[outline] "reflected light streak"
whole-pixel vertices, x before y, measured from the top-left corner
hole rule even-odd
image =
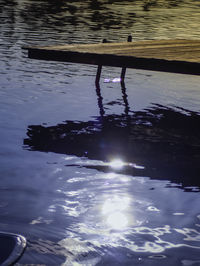
[[[138,165],[134,163],[128,163],[124,162],[119,158],[115,158],[117,159],[113,159],[111,162],[107,163],[107,165],[116,170],[119,170],[123,168],[124,167],[128,167],[126,166],[130,167],[143,170],[146,167]]]
[[[122,160],[118,159],[114,159],[116,160],[111,161],[109,164],[111,168],[118,169],[122,169],[123,168],[125,164]]]

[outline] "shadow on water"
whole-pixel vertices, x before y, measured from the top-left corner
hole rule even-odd
[[[24,139],[25,148],[34,151],[52,152],[63,154],[73,155],[91,160],[99,160],[105,162],[111,161],[115,158],[119,158],[125,162],[133,163],[144,166],[143,170],[127,166],[118,171],[124,174],[143,176],[148,176],[152,178],[168,180],[178,183],[183,187],[192,186],[196,186],[200,187],[200,181],[198,177],[200,170],[200,133],[198,127],[200,120],[200,115],[198,113],[177,107],[168,107],[157,104],[152,105],[152,107],[136,112],[130,111],[128,103],[128,99],[125,88],[122,83],[122,90],[125,109],[123,114],[119,115],[111,114],[106,116],[103,105],[103,100],[99,86],[95,87],[98,98],[98,103],[100,111],[100,116],[94,117],[94,119],[86,122],[78,121],[67,121],[61,124],[55,126],[29,125],[27,133],[28,138]],[[102,165],[87,164],[85,167],[93,168],[104,172],[111,171],[107,164]]]

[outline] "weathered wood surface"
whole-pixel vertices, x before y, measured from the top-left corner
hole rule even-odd
[[[174,40],[162,40],[144,41],[117,43],[82,44],[74,45],[61,45],[41,47],[27,47],[24,49],[28,49],[28,54],[29,58],[48,60],[67,62],[81,63],[122,67],[160,71],[188,74],[200,75],[200,40],[185,40],[178,39]]]

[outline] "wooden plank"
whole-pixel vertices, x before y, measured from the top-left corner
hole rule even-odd
[[[115,43],[84,44],[70,45],[62,45],[38,47],[26,47],[29,58],[48,60],[67,62],[81,63],[122,67],[160,71],[188,74],[200,75],[200,40],[184,40],[179,39],[175,40],[164,40],[142,41],[135,42]]]

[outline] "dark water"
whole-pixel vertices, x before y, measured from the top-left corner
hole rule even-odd
[[[121,69],[104,67],[100,87],[95,87],[94,82],[96,67],[84,65],[38,61],[29,59],[21,47],[28,44],[48,44],[100,42],[104,38],[114,41],[124,41],[130,33],[135,40],[180,38],[200,39],[199,19],[200,15],[200,2],[195,0],[137,1],[68,1],[60,0],[55,1],[1,0],[0,5],[0,129],[0,230],[24,235],[28,242],[27,250],[16,265],[168,265],[195,266],[200,265],[200,202],[199,196],[200,184],[200,134],[199,130],[200,114],[200,81],[198,76],[182,75],[127,69],[126,85],[122,87],[118,80]]]

